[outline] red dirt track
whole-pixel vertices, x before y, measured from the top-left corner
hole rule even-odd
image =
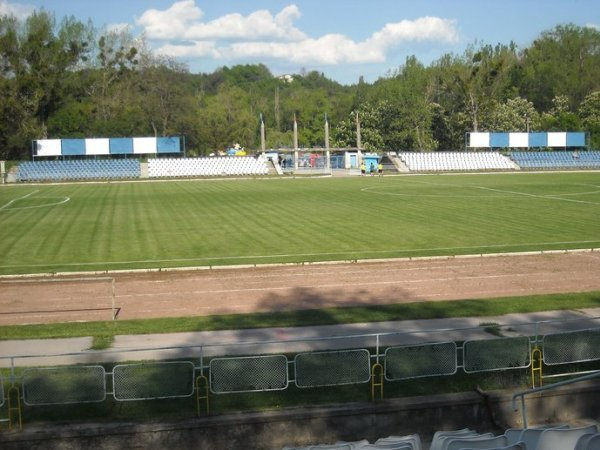
[[[356,263],[292,265],[246,268],[227,268],[206,270],[110,274],[115,280],[115,302],[118,320],[145,318],[194,316],[265,311],[279,311],[317,308],[498,297],[553,293],[600,291],[600,251],[567,253],[481,257],[465,257]],[[0,325],[105,320],[112,318],[111,282],[104,274],[94,281],[87,275],[83,277],[46,277],[42,279],[0,278]]]

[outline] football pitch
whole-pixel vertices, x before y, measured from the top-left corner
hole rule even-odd
[[[0,186],[0,274],[44,273],[303,262],[555,250],[600,247],[600,172],[569,173],[530,173],[323,178],[313,179],[178,180],[150,182],[8,185]]]

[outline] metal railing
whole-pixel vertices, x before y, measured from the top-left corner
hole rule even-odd
[[[200,400],[205,401],[204,410],[209,412],[209,395],[218,395],[287,390],[292,385],[298,389],[371,383],[372,399],[383,398],[384,382],[398,382],[429,377],[447,377],[461,372],[468,374],[530,368],[536,352],[542,352],[537,360],[556,365],[600,360],[596,342],[600,334],[600,317],[585,319],[485,325],[472,327],[349,335],[320,338],[306,338],[166,347],[140,348],[46,355],[16,355],[0,359],[9,375],[0,376],[0,409],[5,401],[4,390],[18,387],[20,394],[19,400],[27,407],[81,403],[98,403],[109,399],[119,402],[174,398],[196,397],[200,415]]]
[[[576,378],[539,387],[515,393],[512,398],[512,402],[513,410],[516,411],[519,409],[516,404],[518,398],[521,398],[521,412],[523,420],[523,428],[528,428],[527,413],[525,398],[526,395],[552,390],[572,384],[591,380],[596,378],[600,378],[600,370],[598,370],[586,375],[580,376]]]

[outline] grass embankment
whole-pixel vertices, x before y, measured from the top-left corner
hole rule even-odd
[[[576,293],[466,300],[423,303],[414,303],[360,307],[336,308],[248,314],[237,314],[201,317],[189,317],[118,321],[105,321],[81,323],[65,323],[38,325],[21,325],[0,327],[0,340],[26,339],[65,338],[88,336],[94,337],[94,349],[107,348],[115,335],[147,334],[153,333],[209,331],[277,327],[291,327],[388,321],[434,319],[457,317],[483,317],[496,316],[514,313],[527,313],[556,310],[568,310],[588,308],[600,308],[600,292]]]

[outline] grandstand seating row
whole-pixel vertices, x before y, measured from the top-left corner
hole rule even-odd
[[[600,168],[600,151],[577,151],[573,152],[569,151],[559,151],[553,152],[549,151],[531,152],[515,151],[510,154],[511,159],[522,168],[546,169],[549,168]]]
[[[262,157],[243,156],[237,157],[226,157],[192,158],[182,158],[150,159],[148,162],[148,173],[149,177],[183,177],[206,176],[223,176],[266,175],[268,171],[266,160]]]
[[[402,152],[398,154],[401,159],[411,171],[467,171],[490,170],[515,170],[517,167],[510,159],[497,152],[431,152],[427,153],[407,152]]]
[[[600,435],[596,424],[572,428],[564,425],[535,428],[519,428],[507,429],[503,434],[497,435],[490,433],[480,433],[467,428],[459,430],[445,431],[439,431],[435,433],[429,446],[429,450],[476,450],[480,449],[495,450],[600,450]],[[418,433],[404,436],[393,436],[379,439],[372,444],[367,440],[348,442],[339,441],[333,444],[320,444],[298,447],[284,447],[283,450],[421,450],[425,448]]]
[[[46,161],[24,162],[19,165],[17,171],[17,181],[71,180],[88,179],[107,179],[138,178],[140,175],[140,165],[138,160],[120,160],[116,159],[112,160],[79,160],[57,161]]]
[[[491,152],[402,152],[397,154],[410,171],[424,172],[500,170],[535,169],[560,169],[565,168],[600,169],[600,151],[589,151],[573,152],[569,151],[511,152],[508,156]],[[105,160],[79,160],[23,162],[18,166],[16,180],[21,181],[40,181],[92,179],[114,179],[137,178],[141,176],[140,162],[135,159],[107,159]],[[148,160],[148,176],[152,178],[175,177],[240,176],[267,175],[268,169],[265,158],[252,156],[232,157],[189,158],[157,158]]]

